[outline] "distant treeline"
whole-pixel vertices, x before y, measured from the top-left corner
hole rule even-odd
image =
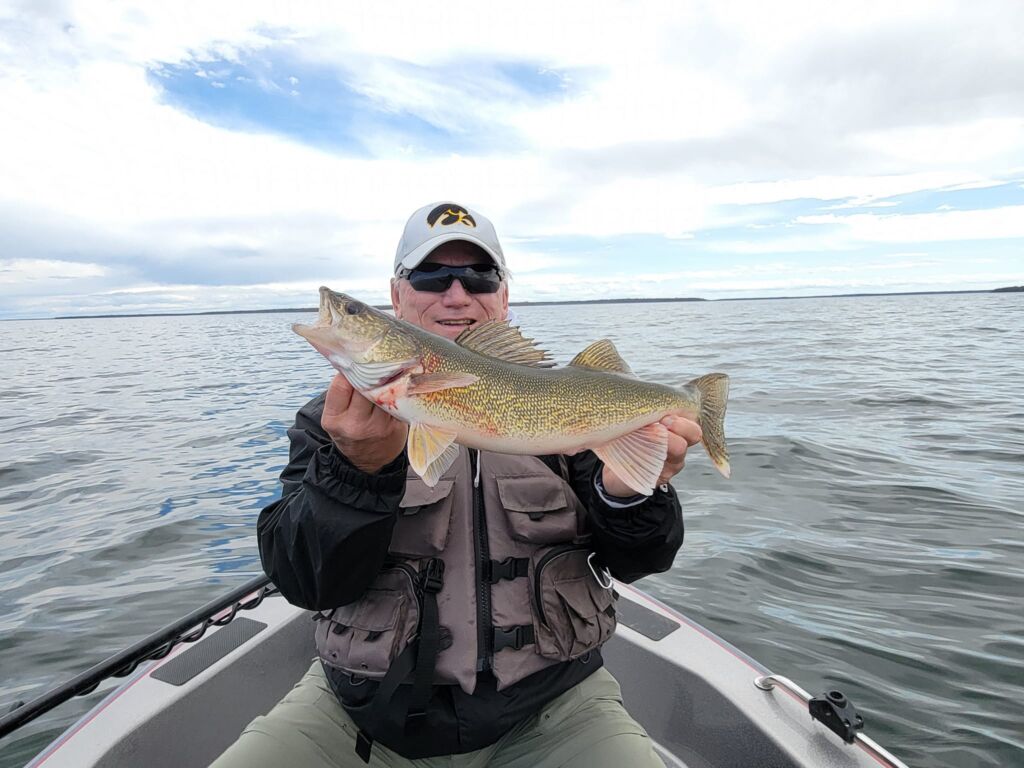
[[[928,291],[893,293],[874,293],[832,294],[805,296],[739,297],[713,300],[715,301],[738,301],[792,299],[847,298],[884,296],[906,296],[1006,292],[1024,292],[1024,285],[985,290],[949,291]],[[59,316],[52,319],[70,319],[151,317],[282,313],[318,313],[318,307],[309,308],[287,308],[240,310],[216,310],[192,312],[177,312]],[[676,298],[620,298],[577,300],[559,300],[510,302],[511,306],[527,307],[541,306],[603,304],[629,304],[691,302],[703,302],[711,300],[698,297],[680,297]],[[373,305],[380,309],[391,310],[391,304]]]

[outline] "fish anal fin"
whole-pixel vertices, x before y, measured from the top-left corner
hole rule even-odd
[[[457,432],[442,428],[430,426],[419,423],[412,423],[409,430],[407,451],[410,465],[429,487],[433,487],[455,460],[458,455],[458,447],[454,442]]]
[[[411,376],[408,384],[407,395],[420,395],[443,390],[468,386],[478,381],[479,377],[472,374],[460,372],[438,372],[434,373],[425,373]]]
[[[570,366],[617,373],[633,376],[633,372],[627,363],[622,358],[612,342],[607,339],[602,339],[591,344],[578,354],[574,358],[569,364]]]
[[[556,364],[551,360],[547,351],[537,348],[535,341],[524,337],[518,328],[510,325],[507,321],[491,320],[464,331],[455,339],[455,343],[476,353],[512,363],[544,368],[552,367]]]
[[[668,429],[658,421],[593,449],[599,458],[624,482],[637,492],[648,496],[652,495],[665,463],[668,447]]]

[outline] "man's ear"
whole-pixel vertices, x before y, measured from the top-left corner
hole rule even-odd
[[[397,278],[392,278],[390,283],[391,299],[393,308],[396,318],[401,318],[398,282]]]

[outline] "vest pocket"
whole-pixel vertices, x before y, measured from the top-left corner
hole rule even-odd
[[[400,503],[400,513],[393,530],[389,552],[416,558],[437,556],[441,554],[447,543],[449,535],[453,500],[452,493],[454,481],[441,479],[432,489],[417,476],[408,476],[405,493]]]
[[[577,536],[577,520],[575,508],[568,502],[564,481],[550,472],[513,476],[496,476],[496,483],[501,506],[507,511],[512,535],[515,540],[537,544],[548,544],[570,540]]]
[[[602,588],[591,572],[587,560],[589,549],[577,547],[558,547],[532,559],[531,564],[533,589],[532,596],[536,651],[544,657],[560,660],[574,659],[603,644],[613,633],[616,625],[613,590]]]
[[[382,678],[392,661],[414,637],[419,620],[419,608],[414,586],[414,571],[410,566],[385,569],[360,600],[332,611],[329,617],[317,625],[317,645],[325,662],[336,668],[367,678]]]

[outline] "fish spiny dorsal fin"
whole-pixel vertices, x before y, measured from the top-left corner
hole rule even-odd
[[[537,348],[536,342],[523,336],[518,328],[509,325],[507,321],[492,320],[464,331],[455,339],[455,343],[472,351],[508,362],[523,365],[547,368],[555,365],[545,350]]]
[[[607,339],[602,339],[590,345],[578,354],[569,364],[571,366],[618,373],[634,376],[628,364],[624,361],[611,341]]]

